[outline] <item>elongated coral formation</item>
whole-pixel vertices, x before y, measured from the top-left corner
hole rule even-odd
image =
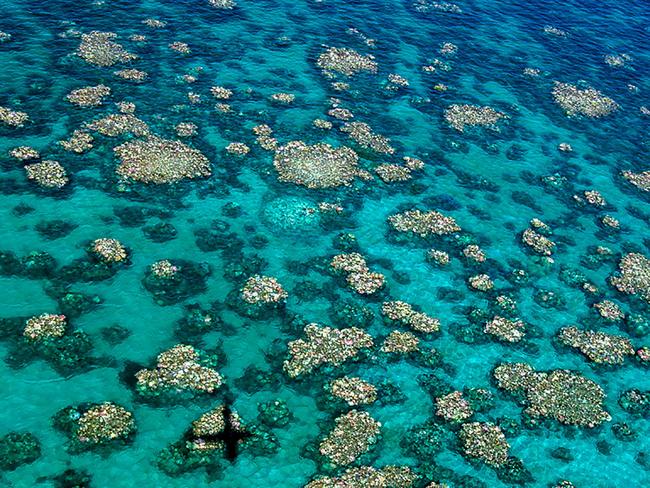
[[[306,374],[323,365],[330,365],[335,367],[356,356],[362,349],[372,347],[373,343],[372,337],[360,329],[355,327],[344,329],[335,329],[328,327],[320,327],[316,324],[310,324],[305,327],[306,339],[300,339],[290,342],[288,346],[289,352],[289,357],[284,363],[284,370],[291,378]]]

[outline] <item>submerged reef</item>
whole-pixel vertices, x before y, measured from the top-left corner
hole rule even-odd
[[[0,264],[3,305],[0,326],[5,431],[0,434],[0,485],[62,488],[119,485],[315,488],[443,488],[637,486],[650,471],[648,442],[650,347],[650,184],[646,34],[650,11],[643,2],[510,2],[419,0],[393,2],[197,0],[193,2],[27,2],[6,2],[0,29],[3,92],[0,96],[0,226],[4,230]]]
[[[504,363],[496,367],[493,373],[498,387],[512,393],[524,393],[526,407],[525,412],[534,423],[536,418],[545,417],[552,418],[564,424],[593,428],[604,422],[611,420],[611,416],[603,409],[604,391],[598,384],[578,374],[565,370],[556,370],[548,372],[537,372],[530,366],[524,363]]]
[[[285,182],[289,182],[305,186],[310,189],[325,188],[350,185],[358,173],[357,162],[359,157],[353,150],[344,146],[335,148],[328,144],[321,143],[310,146],[300,141],[292,141],[281,147],[275,152],[274,165],[278,173],[278,180]]]
[[[391,302],[383,302],[381,310],[385,318],[392,322],[409,327],[415,331],[427,334],[435,333],[440,331],[440,321],[421,312],[415,311],[411,305],[402,301],[393,301]]]
[[[650,391],[643,391],[636,389],[631,389],[623,392],[620,396],[618,402],[623,409],[628,412],[646,417],[650,416]]]
[[[457,131],[464,132],[466,127],[482,126],[494,130],[498,130],[498,124],[500,121],[509,118],[506,114],[497,111],[490,107],[485,107],[470,105],[453,105],[446,109],[444,116],[447,122]]]
[[[610,281],[619,291],[626,294],[637,295],[645,301],[650,303],[650,259],[639,253],[629,253],[621,258],[619,265],[620,275],[611,277]]]
[[[38,316],[31,317],[26,320],[21,318],[5,319],[3,326],[3,336],[11,341],[9,352],[5,360],[12,368],[21,368],[37,359],[45,360],[60,374],[66,376],[87,370],[97,361],[92,355],[93,345],[88,334],[80,330],[76,330],[69,324],[66,315],[45,313]]]
[[[304,330],[307,339],[299,339],[288,343],[289,358],[284,363],[284,371],[292,378],[309,373],[321,366],[327,365],[331,367],[336,367],[348,360],[354,358],[363,350],[373,346],[373,339],[369,334],[355,327],[343,329],[335,329],[328,327],[321,327],[316,324],[308,324]]]
[[[41,446],[39,441],[32,433],[24,433],[12,432],[0,437],[0,470],[4,471],[13,470],[25,464],[32,463],[41,457]]]
[[[431,420],[424,423],[411,427],[401,441],[400,445],[406,454],[413,457],[423,464],[429,464],[451,439],[453,434],[441,423]]]
[[[56,413],[53,418],[54,427],[68,435],[70,442],[70,449],[74,452],[86,450],[123,447],[132,441],[136,430],[134,415],[122,406],[109,402],[98,404],[87,403],[76,406],[69,406]]]
[[[393,215],[388,218],[388,222],[393,229],[398,232],[413,234],[423,238],[427,238],[431,236],[438,236],[452,234],[461,230],[454,218],[446,216],[436,211],[431,211],[425,212],[418,210],[411,210],[405,212]]]
[[[487,423],[473,422],[463,424],[459,432],[459,437],[462,444],[463,453],[468,457],[478,459],[493,467],[499,467],[506,463],[509,453],[509,445],[504,434],[498,426]]]
[[[313,201],[303,198],[290,196],[288,197],[281,197],[273,200],[264,206],[262,217],[272,230],[278,232],[310,230],[314,229],[321,221],[321,215]]]
[[[125,178],[145,183],[163,184],[177,182],[184,179],[191,179],[211,176],[210,161],[199,151],[190,147],[179,141],[167,140],[152,136],[146,140],[135,140],[114,148],[115,153],[121,162],[116,170],[117,174]]]
[[[582,331],[574,327],[565,327],[560,330],[558,334],[558,338],[560,342],[566,345],[577,349],[591,361],[601,364],[622,364],[627,356],[632,356],[636,353],[632,344],[627,338],[601,332],[587,331]]]
[[[335,72],[340,73],[346,76],[351,76],[363,72],[376,73],[378,66],[374,60],[374,57],[369,55],[363,55],[352,49],[348,48],[343,48],[331,47],[320,55],[317,61],[317,65],[326,72]]]
[[[199,395],[211,395],[223,385],[224,380],[222,375],[215,370],[223,364],[222,359],[216,354],[211,354],[188,345],[179,344],[158,355],[155,369],[143,369],[135,373],[136,382],[135,389],[138,398],[156,403],[171,403],[193,398]]]
[[[258,404],[258,408],[259,414],[257,418],[260,423],[270,428],[280,427],[284,427],[290,423],[294,417],[284,400],[275,400],[266,403]]]
[[[172,305],[206,291],[207,287],[206,281],[211,274],[211,267],[206,263],[199,264],[184,260],[160,260],[150,265],[142,282],[144,287],[153,295],[156,302],[161,305]]]
[[[620,107],[614,100],[605,96],[600,92],[592,88],[581,89],[575,86],[567,83],[555,82],[552,94],[555,101],[565,112],[567,116],[583,116],[597,118],[608,115]]]
[[[379,469],[369,466],[363,466],[355,468],[349,468],[343,474],[338,477],[325,477],[319,478],[308,483],[304,488],[335,488],[341,486],[348,488],[363,488],[367,487],[380,488],[389,488],[393,487],[408,488],[412,487],[417,480],[417,475],[408,467],[393,466],[391,465]]]
[[[172,443],[158,454],[157,465],[162,471],[171,476],[177,476],[199,468],[206,468],[208,472],[221,470],[225,461],[239,450],[255,456],[265,456],[275,454],[279,448],[277,437],[270,431],[253,424],[248,425],[244,423],[238,413],[225,405],[220,405],[208,411],[192,422],[190,427],[179,441]]]
[[[368,413],[356,410],[351,411],[335,420],[335,427],[330,433],[321,443],[319,447],[320,454],[326,458],[330,463],[340,466],[345,466],[351,464],[360,456],[367,452],[373,444],[375,444],[379,435],[381,424],[373,419]]]
[[[86,246],[87,257],[75,260],[59,269],[56,274],[55,279],[59,285],[64,286],[74,282],[83,281],[92,282],[106,280],[112,278],[122,269],[128,267],[131,263],[131,257],[130,250],[118,240],[113,238],[103,237],[90,242]]]
[[[93,31],[88,34],[82,34],[81,38],[81,42],[75,54],[88,63],[102,67],[109,67],[115,64],[127,62],[136,59],[136,55],[130,53],[124,49],[122,45],[114,41],[118,36],[117,34],[110,32]]]

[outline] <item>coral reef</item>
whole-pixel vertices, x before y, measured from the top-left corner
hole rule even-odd
[[[162,401],[189,398],[202,394],[212,394],[223,385],[223,376],[214,369],[220,365],[220,360],[216,355],[212,355],[188,345],[180,344],[158,355],[155,369],[142,369],[136,373],[136,392],[142,398],[148,400],[162,399]]]
[[[320,327],[316,324],[309,324],[305,328],[306,339],[299,339],[288,343],[289,358],[284,361],[284,371],[292,378],[309,373],[323,365],[329,365],[335,367],[358,355],[360,351],[373,346],[373,341],[370,335],[355,327],[344,329],[335,329],[328,327]]]
[[[190,147],[179,141],[167,140],[152,136],[146,140],[135,140],[113,148],[120,162],[115,172],[120,176],[140,182],[158,184],[173,183],[185,179],[201,178],[211,176],[210,161],[199,151]]]
[[[290,182],[313,189],[320,188],[326,188],[350,185],[358,173],[357,163],[358,157],[352,149],[345,147],[335,148],[328,144],[321,143],[310,146],[300,141],[292,141],[281,147],[275,152],[274,165],[278,173],[278,180],[285,182]]]
[[[370,449],[372,445],[376,443],[380,430],[381,424],[373,419],[368,413],[356,410],[351,410],[350,412],[336,419],[334,428],[326,438],[321,443],[319,447],[319,452],[329,460],[333,465],[344,466],[351,464]]]
[[[525,413],[532,417],[549,417],[565,424],[592,428],[612,418],[603,408],[603,402],[605,394],[602,388],[592,381],[578,374],[565,370],[556,370],[548,372],[536,372],[528,365],[524,363],[505,363],[496,367],[493,373],[499,388],[515,393],[522,391],[525,395],[527,406]]]

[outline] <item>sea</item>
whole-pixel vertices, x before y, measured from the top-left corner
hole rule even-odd
[[[233,3],[205,0],[0,0],[0,106],[29,116],[20,124],[0,123],[0,419],[1,487],[302,487],[323,478],[322,487],[650,487],[650,376],[648,372],[650,269],[650,4],[641,0],[452,0],[237,0]],[[602,408],[612,419],[595,426],[573,425],[552,416],[530,419],[531,398],[506,392],[494,378],[494,368],[503,363],[527,363],[538,373],[565,370],[594,382],[603,392]],[[224,386],[207,395],[146,399],[138,393],[134,371],[156,368],[156,356],[180,343],[216,353]],[[160,461],[165,448],[192,449],[187,430],[200,415],[226,403],[251,433],[262,429],[272,441],[268,449],[250,448],[247,435],[239,439],[234,459],[218,452],[173,472]],[[125,176],[116,147],[153,137],[184,144],[156,163],[176,168],[187,154],[200,155],[210,172],[160,183]],[[357,327],[373,338],[373,346],[332,364],[327,342],[309,353],[327,361],[293,379],[283,365],[309,323],[337,329]],[[53,422],[65,407],[85,409],[110,401],[131,413],[135,429],[128,437],[89,445]],[[340,418],[352,410],[367,412],[381,427],[352,462],[336,466],[318,451]],[[623,338],[633,348],[619,363],[603,364],[557,338],[565,327]],[[511,463],[500,469],[469,452],[459,432],[471,421],[499,427],[506,439]],[[384,287],[373,293],[359,293],[330,264],[334,255],[361,253],[370,272],[382,274]],[[412,210],[441,212],[463,230],[443,235],[398,231],[388,218]],[[442,393],[487,389],[490,405],[459,421],[447,421],[436,411]],[[440,332],[428,335],[384,318],[382,304],[400,300],[440,322]],[[329,394],[331,382],[347,374],[379,387],[376,401],[352,406]],[[512,342],[484,332],[504,295],[517,306],[507,317],[525,326],[525,335]],[[252,309],[241,292],[253,276],[275,277],[287,298]],[[317,153],[322,144],[355,151],[357,174],[338,186],[322,185],[318,170],[330,176],[343,161]],[[30,341],[23,332],[28,319],[46,314],[65,314],[64,336]],[[88,126],[94,121],[129,110],[148,127],[147,134],[126,131],[110,136]],[[360,466],[408,468],[414,480],[397,484],[351,476]],[[30,178],[25,166],[57,160],[67,176],[61,189]],[[622,258],[631,253],[645,257],[632,291],[615,286]],[[117,239],[129,256],[108,265],[91,252],[96,238]],[[154,284],[151,265],[162,260],[194,271],[167,285]],[[394,331],[408,332],[419,341],[416,352],[387,354],[382,342]],[[100,85],[111,88],[98,102],[82,107],[67,99],[72,90]],[[283,150],[292,141],[300,141],[317,154],[282,169]],[[111,43],[109,67],[83,53],[84,39]],[[78,129],[93,136],[92,147],[77,154],[60,145]],[[521,239],[527,228],[553,242],[549,255],[535,251]],[[265,425],[261,413],[277,400],[286,407],[285,421]],[[31,433],[39,446],[28,456],[6,436]],[[355,140],[341,128],[350,123],[366,123],[373,131]],[[604,319],[595,305],[610,300],[624,318]],[[470,277],[487,274],[493,287],[485,293],[470,286]],[[127,68],[147,72],[143,81],[126,80],[114,73]],[[36,150],[39,156],[20,160],[11,151],[24,145]],[[644,396],[635,410],[621,396],[631,389]],[[380,177],[382,164],[404,176],[396,181]],[[447,265],[431,260],[432,248],[448,253]],[[482,259],[467,258],[467,245],[479,246]],[[440,438],[415,433],[433,423]],[[250,152],[233,155],[231,143],[244,143]],[[368,140],[389,143],[391,151],[374,150]],[[422,160],[423,168],[408,169],[404,157]],[[213,96],[213,86],[231,90],[228,99]],[[354,431],[339,448],[364,440]],[[190,136],[178,133],[178,123],[192,123]],[[266,139],[255,134],[261,124],[273,129]],[[74,334],[82,334],[89,347],[77,345]],[[646,188],[629,176],[645,174]],[[575,98],[559,100],[562,87]]]

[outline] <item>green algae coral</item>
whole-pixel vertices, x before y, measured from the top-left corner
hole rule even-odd
[[[132,134],[136,136],[145,136],[149,135],[149,127],[145,122],[130,113],[120,113],[118,114],[111,114],[87,124],[87,128],[93,131],[96,131],[105,136],[110,137],[116,137],[125,134]]]
[[[549,256],[553,254],[556,246],[549,238],[540,234],[531,228],[527,228],[522,234],[521,241],[535,252],[542,255]]]
[[[23,127],[25,123],[29,121],[29,116],[26,112],[15,111],[6,107],[0,106],[0,123],[12,127],[18,128]]]
[[[499,316],[495,316],[485,324],[484,332],[495,336],[499,339],[506,342],[518,342],[522,340],[525,334],[525,325],[523,321],[519,320],[512,320]]]
[[[111,93],[111,89],[107,86],[101,84],[96,86],[89,86],[73,90],[65,97],[69,102],[80,107],[86,108],[99,106],[103,103],[103,99]]]
[[[392,154],[396,151],[390,144],[390,140],[383,136],[374,132],[368,124],[360,122],[346,122],[340,129],[342,132],[347,133],[349,137],[362,147],[383,154]]]
[[[22,465],[34,462],[41,456],[41,448],[39,440],[32,433],[25,433],[11,432],[0,438],[0,471],[6,471],[13,470]]]
[[[66,151],[81,154],[93,148],[94,137],[86,131],[80,130],[75,130],[67,140],[61,140],[57,143]]]
[[[69,406],[57,412],[52,419],[54,427],[69,436],[71,442],[70,446],[72,452],[76,452],[107,447],[116,447],[130,441],[137,428],[132,413],[123,407],[111,402],[101,403],[84,403],[77,406]]]
[[[644,192],[650,192],[650,170],[643,171],[639,173],[635,173],[631,171],[627,170],[621,173],[623,178],[640,190]]]
[[[386,338],[382,344],[380,351],[391,354],[406,354],[419,351],[420,339],[410,332],[392,331]]]
[[[436,408],[435,413],[446,420],[458,422],[463,421],[471,417],[474,413],[469,401],[465,399],[462,392],[458,391],[454,391],[435,399]]]
[[[128,251],[117,239],[111,238],[100,238],[91,242],[89,248],[89,252],[99,260],[104,263],[107,264],[124,262],[128,257]]]
[[[336,272],[341,272],[346,274],[346,281],[348,286],[361,295],[371,295],[382,289],[385,285],[385,277],[382,273],[371,272],[367,265],[364,257],[360,253],[352,252],[354,253],[341,254],[334,256],[330,263],[331,268]]]

